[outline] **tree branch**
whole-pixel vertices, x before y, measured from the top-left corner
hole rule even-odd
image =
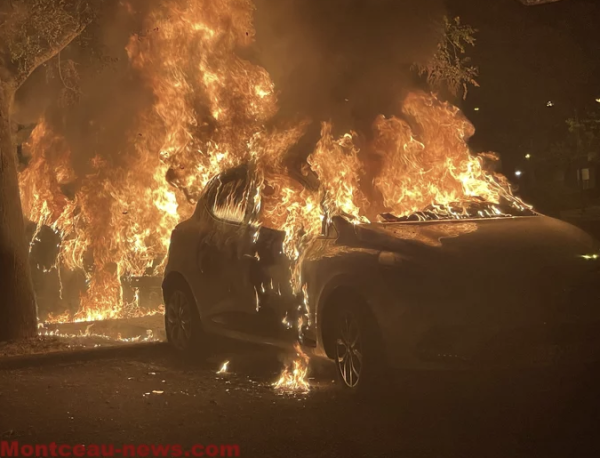
[[[87,25],[88,24],[82,24],[74,30],[68,32],[63,35],[60,45],[53,48],[49,47],[42,53],[34,58],[30,66],[22,72],[16,75],[14,79],[16,81],[17,89],[23,84],[35,69],[58,54],[72,42],[75,38],[81,34]]]
[[[58,70],[59,76],[63,85],[65,88],[74,92],[78,93],[78,91],[74,88],[67,85],[65,81],[62,73],[61,62],[61,52],[58,52],[57,56],[58,62],[57,61],[58,66]]]

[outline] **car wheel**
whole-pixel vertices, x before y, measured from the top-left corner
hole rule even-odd
[[[380,384],[384,372],[383,353],[379,335],[374,319],[364,307],[353,305],[346,305],[338,308],[334,324],[335,354],[335,363],[339,380],[342,387],[350,392],[357,393],[368,392]]]
[[[182,288],[174,288],[170,294],[167,301],[165,313],[165,327],[168,342],[178,351],[185,354],[202,353],[206,350],[204,334],[195,304],[190,294]]]

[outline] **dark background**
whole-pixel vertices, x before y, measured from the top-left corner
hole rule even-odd
[[[550,144],[565,134],[567,118],[574,116],[575,112],[583,113],[600,105],[594,100],[600,97],[600,2],[593,0],[568,0],[537,6],[524,6],[516,0],[448,0],[449,15],[459,15],[464,22],[478,29],[476,46],[468,51],[480,71],[479,82],[482,87],[472,89],[462,107],[477,129],[471,143],[475,150],[492,150],[501,154],[505,173],[514,180],[514,169],[523,163],[524,154],[543,154]],[[547,101],[555,102],[553,107],[547,107]]]

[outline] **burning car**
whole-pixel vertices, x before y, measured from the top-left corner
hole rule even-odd
[[[600,247],[596,241],[574,226],[536,213],[526,207],[506,209],[499,206],[473,206],[459,218],[447,218],[434,211],[422,211],[401,219],[385,213],[374,223],[363,222],[341,215],[324,219],[316,237],[289,248],[289,229],[259,223],[261,213],[270,211],[264,205],[269,186],[258,186],[253,166],[247,164],[224,172],[208,183],[192,216],[174,229],[162,288],[166,307],[165,321],[168,341],[179,350],[195,352],[207,349],[210,334],[289,348],[299,341],[304,353],[333,360],[343,386],[358,391],[376,382],[383,368],[448,369],[542,364],[596,359],[600,354]],[[311,188],[310,180],[298,174],[297,189]]]

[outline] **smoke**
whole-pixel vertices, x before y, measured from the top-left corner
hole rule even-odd
[[[433,54],[442,32],[441,21],[444,12],[442,0],[256,0],[255,22],[257,31],[255,52],[258,60],[270,73],[279,92],[280,116],[307,116],[314,120],[333,120],[336,127],[343,130],[350,128],[361,130],[368,128],[377,114],[390,114],[399,111],[399,102],[410,88],[416,85],[410,68],[413,63],[426,60]]]
[[[76,175],[81,178],[91,171],[91,158],[98,157],[107,160],[115,167],[124,166],[128,163],[127,151],[132,151],[128,142],[140,114],[151,108],[153,99],[152,91],[143,83],[139,74],[131,68],[125,48],[132,34],[144,32],[142,27],[148,10],[147,1],[129,2],[129,10],[121,2],[109,1],[100,13],[98,19],[87,28],[83,34],[51,61],[37,69],[17,94],[15,119],[21,124],[36,123],[43,115],[53,132],[65,138],[71,152],[71,164]]]

